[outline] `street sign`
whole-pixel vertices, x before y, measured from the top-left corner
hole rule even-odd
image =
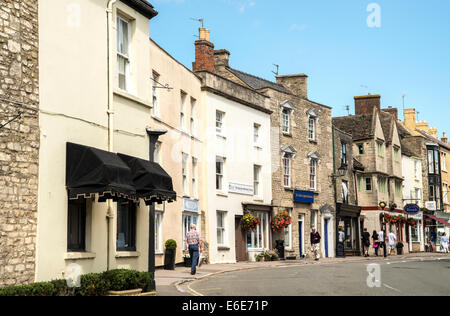
[[[404,211],[408,214],[417,214],[420,210],[419,206],[415,204],[408,204],[404,207]]]

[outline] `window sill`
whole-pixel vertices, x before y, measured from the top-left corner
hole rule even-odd
[[[218,246],[217,250],[220,251],[228,251],[232,248],[225,246]]]
[[[155,255],[163,255],[165,254],[161,251],[155,251]]]
[[[258,145],[254,145],[254,148],[257,150],[262,150],[263,148],[262,147]]]
[[[216,194],[217,196],[228,197],[228,194],[224,193],[220,191],[217,191]]]
[[[96,254],[95,253],[85,252],[67,252],[66,254],[65,252],[64,259],[67,260],[79,260],[88,259],[92,259],[96,258]]]
[[[291,187],[284,187],[284,190],[289,191],[293,191],[295,190]]]
[[[289,137],[292,138],[292,134],[290,133],[282,132],[283,136]]]
[[[227,139],[227,137],[220,133],[216,133],[216,136],[225,140]]]
[[[263,203],[264,201],[265,200],[261,197],[255,197],[254,196],[253,201],[258,202],[259,202]]]
[[[140,256],[140,252],[134,251],[126,252],[128,251],[117,251],[115,255],[116,258],[133,258],[138,257]]]
[[[319,143],[316,141],[318,140],[309,139],[308,140],[309,142],[315,144]]]

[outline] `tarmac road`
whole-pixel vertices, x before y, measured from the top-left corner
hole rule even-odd
[[[226,296],[334,296],[340,295],[365,296],[411,296],[415,295],[436,296],[450,296],[450,257],[440,258],[414,258],[402,260],[380,260],[368,262],[354,262],[296,266],[284,266],[273,268],[232,272],[215,275],[207,278],[188,283],[183,287],[189,290],[183,295]],[[374,275],[369,275],[368,268]],[[375,276],[378,270],[380,275]]]

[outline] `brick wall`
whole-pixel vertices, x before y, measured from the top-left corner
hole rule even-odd
[[[373,113],[373,109],[374,107],[380,110],[380,95],[368,95],[366,96],[360,96],[354,97],[355,101],[355,113],[356,115],[365,114],[371,114]]]
[[[204,40],[199,40],[195,42],[195,54],[194,71],[200,71],[204,70],[214,72],[214,46],[211,42]]]
[[[17,284],[34,282],[36,239],[37,208],[38,164],[39,136],[38,113],[38,8],[37,0],[0,0],[0,124],[4,124],[11,118],[17,115],[19,111],[23,112],[22,116],[0,129],[0,283],[0,287]]]

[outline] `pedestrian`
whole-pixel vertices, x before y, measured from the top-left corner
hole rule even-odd
[[[375,256],[378,256],[379,242],[379,236],[375,229],[372,235],[373,243],[373,247],[375,251]]]
[[[318,261],[320,257],[320,242],[321,238],[320,234],[316,231],[315,227],[312,228],[311,237],[311,247],[315,257],[315,260]]]
[[[447,253],[449,252],[448,244],[449,242],[449,237],[447,236],[445,232],[444,233],[441,237],[441,245],[444,252]]]
[[[436,232],[434,231],[432,231],[430,235],[431,237],[430,243],[431,251],[432,252],[434,252],[435,247],[437,238]]]
[[[364,257],[369,257],[370,239],[370,235],[367,231],[367,228],[364,228],[364,232],[362,234],[362,243],[364,255]]]
[[[387,257],[387,253],[385,239],[385,235],[383,230],[381,230],[378,232],[379,240],[379,247],[382,248],[383,248],[383,256],[386,257]]]
[[[186,233],[185,242],[185,250],[186,254],[189,253],[192,262],[191,269],[191,275],[195,275],[196,273],[196,268],[198,264],[199,257],[199,253],[202,253],[202,240],[200,235],[196,230],[196,225],[191,223],[190,227],[190,231]]]
[[[394,235],[392,229],[388,235],[389,252],[389,255],[391,255],[393,249],[395,251],[396,242],[397,238],[395,234]]]

